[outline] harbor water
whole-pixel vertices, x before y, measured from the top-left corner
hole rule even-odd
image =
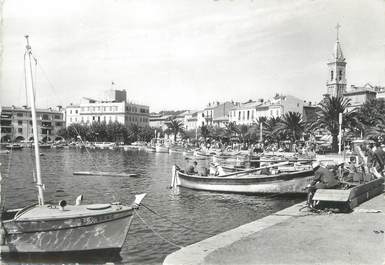
[[[77,256],[65,257],[69,260],[53,256],[35,257],[15,257],[0,261],[4,264],[32,263],[39,264],[58,264],[77,263],[84,264],[112,262],[116,264],[161,264],[166,256],[180,247],[192,244],[209,237],[263,217],[301,201],[304,197],[259,196],[253,195],[227,194],[192,190],[181,188],[174,190],[168,188],[171,180],[171,169],[174,164],[185,167],[186,161],[182,154],[174,153],[149,153],[142,151],[97,150],[61,149],[41,150],[42,177],[45,188],[45,201],[56,204],[61,200],[65,200],[70,204],[74,204],[77,196],[83,194],[83,203],[101,203],[118,201],[129,204],[133,201],[135,194],[147,193],[143,203],[160,215],[154,214],[144,207],[139,208],[139,216],[135,216],[127,238],[119,257],[110,257],[94,255],[90,257]],[[33,159],[33,149],[26,148],[21,151],[14,151],[10,154],[0,156],[2,177],[7,177],[7,181],[4,187],[6,208],[19,208],[36,203],[37,199],[34,176],[31,170],[34,166]],[[96,171],[94,170],[133,173],[139,173],[136,177],[73,176],[73,172],[78,171]],[[202,164],[206,161],[197,161]]]

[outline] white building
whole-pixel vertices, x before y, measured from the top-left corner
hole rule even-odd
[[[235,122],[236,124],[249,125],[253,123],[257,120],[259,116],[263,115],[264,117],[265,113],[262,112],[263,108],[267,110],[267,106],[262,106],[264,105],[262,100],[256,101],[249,100],[249,101],[239,105],[239,106],[233,108],[230,112],[229,117],[229,121],[231,122]]]
[[[66,127],[74,123],[78,123],[89,124],[93,122],[118,122],[127,126],[134,124],[141,126],[149,125],[149,108],[148,106],[131,103],[126,101],[126,96],[125,91],[112,91],[107,95],[116,97],[115,99],[111,98],[107,100],[97,100],[84,97],[79,105],[69,105],[66,109]]]
[[[256,101],[249,101],[242,104],[236,107],[234,107],[229,116],[229,121],[237,124],[250,125],[257,122],[260,117],[264,117],[268,118],[275,117],[279,117],[289,112],[296,112],[303,113],[304,101],[300,99],[293,96],[287,95],[277,95],[271,99],[267,101],[260,100]]]

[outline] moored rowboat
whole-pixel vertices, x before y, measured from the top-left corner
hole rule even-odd
[[[305,170],[268,175],[261,174],[247,173],[247,171],[242,171],[219,176],[205,176],[191,175],[184,173],[175,166],[173,167],[173,175],[172,186],[179,186],[199,190],[222,192],[253,194],[291,194],[306,193],[305,187],[313,180],[313,170]]]

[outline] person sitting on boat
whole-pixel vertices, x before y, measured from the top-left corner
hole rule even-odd
[[[197,168],[197,163],[198,165],[197,161],[195,161],[191,164],[193,165],[188,166],[186,169],[186,174],[193,175],[198,173]]]
[[[338,180],[336,172],[328,169],[324,167],[321,167],[319,162],[317,162],[313,163],[314,178],[311,184],[311,186],[313,186],[317,189],[329,189],[338,187],[340,185],[340,181]]]
[[[224,169],[217,163],[214,164],[215,170],[215,171],[214,175],[216,176],[220,176],[225,175]]]

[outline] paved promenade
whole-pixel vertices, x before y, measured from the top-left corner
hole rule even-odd
[[[336,264],[372,264],[385,265],[385,196],[382,194],[356,207],[354,212],[347,214],[329,214],[325,213],[319,214],[311,213],[306,209],[300,210],[305,204],[301,203],[269,216],[220,234],[184,248],[167,256],[163,264],[168,265],[213,264]]]

